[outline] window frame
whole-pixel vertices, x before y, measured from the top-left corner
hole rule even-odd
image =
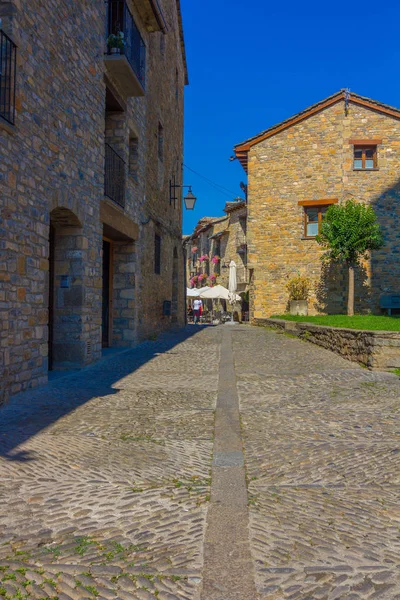
[[[322,217],[322,210],[330,207],[328,206],[339,203],[337,198],[330,198],[332,199],[311,200],[299,201],[297,205],[303,207],[303,235],[302,239],[306,239],[315,240],[316,236],[307,235],[307,226],[309,222],[307,218],[307,209],[313,208],[318,210],[318,232],[317,236],[321,233]]]
[[[370,171],[378,169],[377,150],[377,144],[354,144],[353,149],[353,170],[358,171]],[[373,167],[369,168],[365,166],[367,160],[372,160],[366,157],[366,150],[373,150],[373,158],[372,156],[373,163]],[[362,151],[362,158],[361,156],[362,163],[362,167],[355,167],[355,161],[360,159],[356,159],[355,156],[356,151]]]

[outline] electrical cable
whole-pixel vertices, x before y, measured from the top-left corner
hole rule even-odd
[[[237,198],[237,193],[233,192],[233,191],[210,180],[204,176],[194,170],[185,164],[183,164],[183,166],[204,180],[218,191],[223,194],[230,197],[231,199],[232,195]]]

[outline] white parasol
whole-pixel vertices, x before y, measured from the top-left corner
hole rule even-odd
[[[232,260],[229,265],[229,281],[228,285],[229,295],[229,301],[232,305],[235,304],[236,300],[237,281],[236,270],[236,263]]]

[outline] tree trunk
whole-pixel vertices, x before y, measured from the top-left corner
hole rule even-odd
[[[354,314],[354,265],[349,264],[348,267],[349,276],[348,281],[348,293],[347,314],[349,316],[353,316]]]

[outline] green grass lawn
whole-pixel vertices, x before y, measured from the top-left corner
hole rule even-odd
[[[286,314],[282,315],[273,315],[271,318],[283,319],[292,321],[312,323],[318,325],[322,325],[334,327],[367,330],[400,331],[400,315],[391,317],[380,315],[357,315],[350,317],[346,315],[331,315],[309,316],[297,316]]]

